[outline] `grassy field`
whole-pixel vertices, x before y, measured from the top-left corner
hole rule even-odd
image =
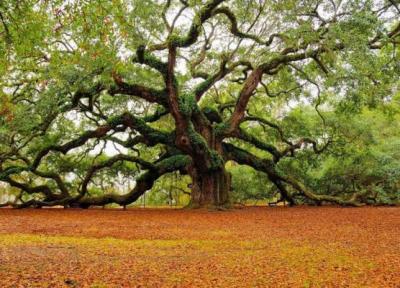
[[[109,210],[69,210],[57,209],[23,210],[0,209],[0,287],[400,287],[400,208],[369,208],[301,207],[295,208],[273,207],[267,208],[250,208],[220,212],[161,209]]]

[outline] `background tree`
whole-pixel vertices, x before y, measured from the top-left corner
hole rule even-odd
[[[237,1],[212,0],[204,1],[54,1],[4,1],[0,4],[1,26],[1,112],[0,180],[23,191],[15,204],[20,207],[63,204],[84,207],[114,203],[125,205],[133,202],[151,188],[156,180],[164,174],[178,171],[191,177],[191,206],[228,206],[231,177],[224,164],[231,160],[263,172],[279,191],[283,199],[293,204],[300,197],[319,203],[326,201],[347,205],[360,205],[365,191],[338,194],[318,194],[297,175],[281,169],[281,162],[305,149],[317,154],[325,152],[335,139],[335,127],[326,123],[324,113],[349,109],[355,113],[366,105],[385,105],[397,91],[399,71],[399,53],[396,47],[400,37],[399,8],[394,1],[298,1],[294,0],[280,1],[259,0]],[[319,127],[285,125],[287,117],[295,117],[290,124],[295,123],[298,116],[291,110],[302,103],[308,103],[320,120]],[[100,185],[101,177],[133,177],[136,183],[129,193],[107,193]],[[312,121],[316,117],[301,115]]]

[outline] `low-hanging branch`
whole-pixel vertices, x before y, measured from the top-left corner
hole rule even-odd
[[[79,204],[84,206],[97,205],[101,206],[104,205],[114,203],[121,205],[126,205],[130,204],[135,201],[153,186],[153,183],[161,176],[167,173],[173,172],[177,170],[182,169],[188,165],[191,161],[189,157],[184,155],[175,155],[161,161],[157,163],[148,171],[144,173],[136,179],[136,184],[134,188],[129,193],[125,194],[107,194],[99,196],[92,196],[86,195],[79,199]]]
[[[225,143],[224,146],[228,159],[233,160],[238,163],[250,166],[259,171],[266,173],[271,181],[278,184],[277,186],[281,193],[286,197],[289,202],[293,201],[286,189],[282,186],[280,187],[284,182],[309,199],[319,202],[325,201],[342,205],[357,206],[365,205],[357,200],[361,195],[356,193],[349,199],[334,196],[317,194],[313,192],[308,188],[292,177],[287,175],[284,175],[278,171],[276,164],[269,160],[264,160],[242,149],[235,147],[234,145]]]

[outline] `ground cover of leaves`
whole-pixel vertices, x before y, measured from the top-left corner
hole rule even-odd
[[[32,209],[22,210],[0,209],[0,287],[316,287],[400,287],[400,208],[389,207],[383,208],[298,207],[294,208],[274,207],[268,208],[261,207],[231,210],[223,212],[210,212],[202,210],[144,209],[127,210],[96,210]]]

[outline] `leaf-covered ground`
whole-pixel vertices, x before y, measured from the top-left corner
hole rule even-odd
[[[0,287],[400,287],[400,208],[353,208],[313,207],[277,208],[250,208],[220,212],[176,210],[64,210],[60,209],[20,210],[0,209]]]

